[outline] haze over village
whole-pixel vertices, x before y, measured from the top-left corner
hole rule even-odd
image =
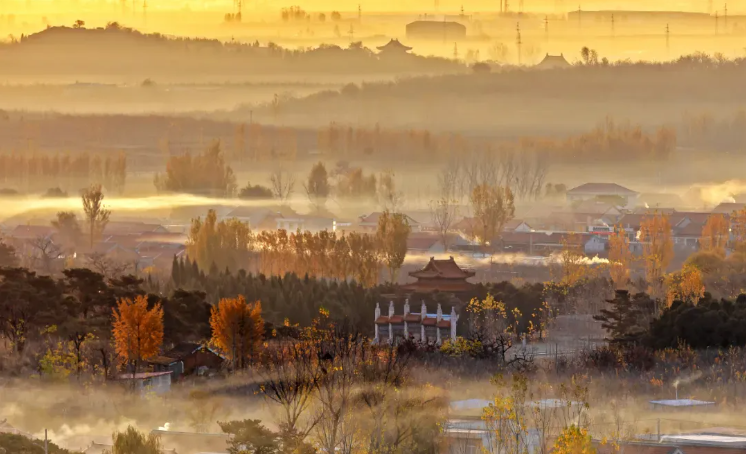
[[[0,5],[0,454],[738,454],[746,448],[746,233],[746,89],[746,2],[704,1],[527,0],[302,2],[161,0],[4,0]]]

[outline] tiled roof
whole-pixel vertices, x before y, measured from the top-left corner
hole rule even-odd
[[[725,214],[730,214],[735,211],[738,211],[744,208],[746,208],[746,204],[742,203],[721,203],[715,207],[712,211],[712,213]]]
[[[432,257],[431,258],[427,265],[421,270],[408,273],[413,277],[433,278],[454,279],[466,279],[475,275],[474,272],[461,269],[456,263],[452,256],[451,258],[444,260],[437,260]]]
[[[375,324],[388,324],[389,322],[388,317],[386,316],[380,316],[375,320]]]
[[[589,194],[591,195],[596,194],[603,194],[634,195],[638,193],[615,183],[587,183],[567,191],[567,193],[572,195]]]
[[[55,233],[55,229],[51,226],[39,225],[19,225],[8,233],[8,236],[20,239],[31,239],[39,237],[47,237]]]
[[[178,359],[182,359],[189,355],[201,347],[201,344],[195,343],[185,343],[178,343],[174,348],[165,353],[165,356],[174,358]]]
[[[450,320],[441,320],[439,323],[438,321],[436,326],[440,328],[449,328],[451,327],[451,323]]]
[[[421,316],[418,314],[413,314],[411,313],[404,316],[404,320],[407,322],[412,323],[419,323],[421,320]]]
[[[428,317],[422,320],[422,325],[429,326],[436,326],[437,322],[437,319]]]
[[[389,317],[389,323],[394,324],[399,324],[404,322],[404,317],[401,315],[394,315]]]

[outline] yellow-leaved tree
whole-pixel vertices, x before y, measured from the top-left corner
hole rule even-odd
[[[610,276],[616,289],[622,289],[626,287],[629,281],[630,275],[630,266],[632,262],[632,254],[627,236],[622,226],[617,226],[614,232],[609,238],[609,250]]]
[[[133,377],[137,372],[141,362],[157,355],[163,342],[163,311],[159,302],[149,309],[146,296],[138,295],[135,299],[123,298],[118,301],[117,308],[113,309],[113,334],[117,356],[122,364],[127,364],[132,367]]]
[[[212,342],[218,350],[229,358],[234,369],[243,369],[247,367],[249,359],[253,356],[263,339],[264,333],[264,323],[261,313],[261,303],[258,301],[248,304],[243,296],[239,294],[238,298],[223,298],[211,311],[210,323],[212,330]]]
[[[557,439],[552,450],[552,454],[596,454],[597,450],[592,444],[591,437],[586,429],[573,425],[565,427]]]
[[[665,272],[674,255],[672,237],[672,231],[668,216],[657,214],[644,218],[641,223],[640,230],[640,240],[643,245],[643,259],[645,263],[646,277],[649,287],[649,293],[656,298],[662,298],[662,288]]]
[[[686,264],[680,272],[669,275],[666,280],[667,288],[667,296],[666,300],[669,307],[676,300],[696,304],[704,295],[705,289],[702,272],[696,267]]]
[[[730,231],[730,225],[728,220],[723,215],[715,214],[710,216],[702,230],[701,237],[699,243],[701,251],[706,251],[715,253],[723,257],[725,256],[725,249],[729,239]]]

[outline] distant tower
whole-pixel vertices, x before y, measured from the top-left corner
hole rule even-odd
[[[612,12],[611,19],[611,34],[613,38],[615,35],[615,17],[613,13]]]
[[[724,6],[724,26],[725,32],[727,35],[728,31],[728,13],[727,2]]]
[[[668,53],[670,49],[670,31],[669,24],[667,24],[666,27],[666,52]]]
[[[454,47],[453,54],[455,60],[458,60],[458,56],[459,58],[457,43],[454,43]]]
[[[524,9],[524,0],[519,0],[519,13],[523,13]]]
[[[580,30],[582,26],[581,18],[582,10],[581,11],[581,7],[579,4],[578,8],[577,13],[578,11],[578,29]]]
[[[716,28],[715,32],[716,36],[719,32],[719,12],[717,11],[715,11],[715,24]]]
[[[544,23],[545,39],[545,43],[548,43],[549,34],[548,25],[549,21],[548,20],[548,16],[545,16]]]
[[[517,28],[516,26],[517,34],[516,40],[518,59],[518,64],[521,65],[522,63],[522,54],[521,50],[522,44],[520,27],[520,23],[517,23]]]
[[[348,33],[350,36],[350,40],[353,41],[354,41],[354,28],[352,24],[350,24],[350,28],[348,32]]]
[[[362,11],[361,6],[362,5],[358,4],[358,23],[361,23],[362,17]]]
[[[136,11],[136,7],[135,0],[132,0],[132,11],[131,11],[133,16],[135,15]]]
[[[143,22],[146,23],[147,21],[147,0],[143,0],[143,6],[142,4],[143,14]]]

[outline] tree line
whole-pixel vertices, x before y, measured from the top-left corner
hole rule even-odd
[[[510,142],[468,138],[455,133],[436,133],[426,130],[411,130],[374,127],[354,127],[332,122],[328,127],[317,130],[319,149],[332,157],[368,156],[408,156],[414,159],[446,159],[463,156],[471,151],[491,150],[521,154],[534,153],[549,161],[567,160],[592,161],[617,161],[620,155],[642,159],[667,159],[675,149],[677,133],[673,128],[661,127],[651,132],[644,131],[642,127],[628,122],[617,123],[612,118],[608,118],[590,131],[563,139],[532,137],[522,137],[514,142]]]
[[[253,232],[248,225],[235,219],[217,220],[216,213],[211,209],[205,218],[196,218],[192,222],[187,241],[187,254],[201,269],[232,270],[244,269],[253,270],[271,276],[289,273],[342,280],[354,279],[368,286],[375,285],[379,280],[380,267],[385,266],[389,271],[389,278],[393,282],[405,258],[408,238],[411,228],[403,214],[384,212],[379,218],[376,234],[369,234],[352,232],[338,234],[334,231],[324,230],[314,233],[307,231],[288,232],[284,229]]]
[[[84,152],[75,154],[65,153],[22,153],[0,154],[0,183],[5,187],[11,187],[26,191],[43,190],[54,187],[75,189],[95,183],[100,183],[108,191],[121,194],[124,190],[127,176],[127,158],[124,153],[112,154],[93,154]]]

